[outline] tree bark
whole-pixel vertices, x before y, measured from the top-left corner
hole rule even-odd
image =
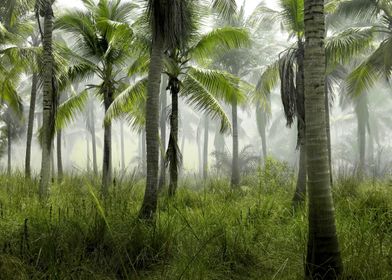
[[[51,159],[53,138],[54,132],[55,110],[56,110],[55,106],[57,98],[55,97],[56,93],[54,87],[54,64],[52,40],[53,28],[53,13],[51,1],[47,0],[42,4],[41,10],[43,10],[44,16],[43,45],[43,65],[40,66],[43,67],[43,115],[42,138],[42,150],[41,173],[39,188],[39,195],[40,199],[44,199],[47,196],[50,179],[51,169]]]
[[[31,175],[31,155],[32,141],[34,124],[35,108],[37,91],[38,77],[38,76],[35,72],[32,77],[32,82],[31,93],[30,102],[29,113],[27,129],[26,145],[25,166],[25,177],[30,179]]]
[[[238,108],[237,101],[235,98],[232,103],[232,119],[233,135],[232,139],[233,143],[232,174],[231,179],[231,186],[234,187],[238,187],[240,183],[239,161],[239,149],[238,128]]]
[[[57,133],[57,161],[58,177],[58,181],[61,182],[63,178],[63,171],[62,154],[62,132],[60,129]]]
[[[102,178],[102,194],[104,198],[107,198],[109,190],[109,186],[111,185],[112,179],[112,140],[111,133],[112,125],[113,124],[109,123],[104,125],[104,140],[103,155]],[[113,101],[113,92],[112,85],[107,85],[104,95],[104,99],[105,113],[106,113]]]
[[[147,173],[145,193],[142,205],[140,210],[139,217],[143,219],[152,219],[157,209],[158,189],[159,155],[159,91],[161,80],[161,73],[163,68],[163,64],[162,57],[163,59],[164,41],[160,34],[158,34],[152,44],[151,59],[148,77],[149,77],[147,92],[146,111],[146,132],[147,154]]]
[[[166,183],[166,158],[165,154],[166,148],[166,135],[167,103],[167,95],[166,95],[168,83],[168,78],[165,74],[164,76],[163,74],[162,79],[160,94],[161,111],[160,120],[160,138],[161,144],[160,171],[159,186],[159,190],[161,190],[165,187]]]
[[[170,120],[170,131],[168,147],[167,153],[167,157],[169,161],[169,173],[170,179],[168,196],[174,196],[176,192],[178,185],[178,179],[180,163],[179,160],[181,156],[180,153],[178,143],[178,127],[179,109],[178,105],[180,81],[176,78],[171,78],[169,81],[169,85],[171,93],[172,100]]]
[[[208,155],[209,129],[209,121],[208,116],[205,116],[205,125],[204,130],[205,128],[204,135],[204,140],[203,159],[203,179],[206,180],[207,180],[208,174]]]
[[[324,0],[305,0],[304,6],[305,32],[306,41],[305,48],[305,95],[306,139],[309,203],[309,222],[308,241],[305,272],[305,279],[337,279],[343,268],[341,259],[336,230],[332,195],[331,191],[327,133],[326,128],[325,85],[326,64],[325,53],[325,27]]]

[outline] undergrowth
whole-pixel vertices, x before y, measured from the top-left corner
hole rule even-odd
[[[142,198],[144,183],[124,179],[112,187],[109,197],[104,204],[99,197],[99,181],[88,175],[77,177],[66,177],[62,183],[53,183],[48,200],[44,203],[38,202],[38,180],[25,180],[22,175],[0,176],[0,279],[210,279],[303,279],[303,271],[306,248],[307,226],[306,206],[293,212],[291,205],[295,179],[288,167],[273,162],[246,179],[244,184],[239,190],[231,190],[226,179],[218,179],[201,182],[184,183],[174,199],[161,195],[156,219],[151,223],[144,223],[136,219]],[[335,201],[337,227],[345,270],[342,279],[392,279],[392,186],[385,182],[359,182],[354,179],[347,178],[336,182],[333,192]]]

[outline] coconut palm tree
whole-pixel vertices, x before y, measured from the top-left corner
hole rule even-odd
[[[325,83],[326,71],[325,42],[325,27],[324,0],[304,0],[304,32],[306,40],[304,47],[304,80],[305,98],[306,148],[309,197],[309,225],[308,242],[305,274],[307,279],[336,279],[342,271],[342,264],[336,231],[333,202],[331,191],[330,170],[328,161],[328,145],[326,125]]]
[[[131,53],[132,36],[133,32],[129,24],[129,18],[136,5],[129,3],[122,3],[116,0],[100,0],[97,5],[94,1],[88,0],[83,2],[86,10],[69,11],[57,19],[56,26],[73,35],[76,39],[75,50],[71,52],[69,58],[77,63],[77,67],[74,67],[74,74],[71,70],[70,76],[75,75],[80,79],[90,77],[94,74],[98,76],[101,81],[100,85],[91,85],[89,89],[95,89],[98,94],[103,100],[105,112],[109,108],[124,77],[121,70],[124,65],[129,58]],[[103,162],[102,183],[102,193],[105,198],[112,180],[112,159],[111,123],[105,123],[104,134]]]

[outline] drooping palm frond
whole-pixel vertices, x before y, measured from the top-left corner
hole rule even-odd
[[[231,126],[229,119],[226,113],[220,104],[217,97],[212,94],[208,87],[210,84],[210,88],[217,87],[217,84],[212,84],[206,76],[204,78],[208,79],[202,79],[201,75],[196,76],[191,74],[193,72],[188,72],[185,76],[182,82],[182,89],[181,87],[180,95],[184,97],[186,102],[191,105],[197,110],[205,112],[208,115],[213,119],[219,119],[221,122],[221,133],[229,130]]]
[[[343,31],[337,34],[327,37],[326,44],[325,48],[326,48],[327,63],[332,65],[335,64],[340,63],[344,64],[347,63],[355,56],[366,51],[372,44],[374,37],[375,31],[375,27],[369,27],[365,28],[350,28]]]
[[[223,54],[230,50],[240,48],[245,48],[249,46],[251,42],[250,39],[249,34],[246,29],[242,28],[230,27],[225,27],[221,28],[215,29],[208,33],[203,35],[195,44],[194,46],[189,49],[188,53],[194,60],[202,62],[212,58],[210,56],[217,57]]]
[[[288,49],[284,55],[280,58],[279,63],[279,73],[281,85],[281,95],[284,111],[288,126],[291,126],[297,114],[297,102],[296,79],[296,65],[297,51],[299,50],[292,48],[294,49]]]
[[[335,11],[335,13],[341,16],[350,17],[360,21],[367,20],[374,20],[378,15],[380,11],[380,7],[378,3],[384,1],[372,0],[344,0],[342,1],[337,0],[333,1],[338,3]]]
[[[83,111],[86,105],[88,98],[88,92],[85,90],[78,94],[73,90],[73,95],[66,100],[66,101],[59,105],[57,112],[55,125],[56,131],[60,130],[64,128],[71,122],[75,120],[77,114]]]
[[[359,95],[373,87],[376,82],[382,78],[389,79],[391,74],[392,68],[392,58],[390,54],[392,51],[392,37],[390,37],[382,42],[378,48],[362,63],[348,76],[347,81],[347,90],[350,95]]]
[[[301,36],[304,31],[304,1],[302,0],[280,0],[280,4],[282,7],[281,17],[283,24],[289,31],[293,33],[297,36]]]
[[[121,117],[125,117],[128,121],[132,127],[137,127],[145,121],[141,121],[140,114],[134,114],[141,111],[134,108],[143,107],[146,97],[148,78],[143,78],[134,84],[129,86],[118,95],[113,102],[105,114],[104,123],[107,124],[111,122],[115,119]]]
[[[261,75],[257,83],[256,88],[252,97],[255,103],[259,104],[264,110],[269,111],[268,102],[265,102],[270,99],[268,98],[272,91],[277,85],[279,81],[279,61],[275,61],[275,62],[267,66]]]

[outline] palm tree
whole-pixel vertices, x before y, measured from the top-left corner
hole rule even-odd
[[[309,225],[308,242],[305,275],[307,279],[336,279],[342,271],[342,264],[336,231],[331,187],[326,124],[325,84],[326,70],[325,43],[325,27],[324,0],[304,0],[304,18],[306,42],[304,46],[305,109],[307,165],[309,196]]]
[[[46,197],[48,189],[51,171],[50,161],[52,152],[52,147],[54,132],[57,101],[55,84],[54,79],[54,69],[53,44],[53,18],[54,16],[52,7],[53,1],[51,0],[37,0],[36,7],[37,18],[39,26],[41,26],[39,15],[44,18],[43,32],[40,28],[43,49],[41,70],[43,68],[43,116],[42,139],[42,150],[41,171],[41,175],[39,187],[39,192],[40,198]]]
[[[71,53],[70,58],[74,60],[78,63],[73,74],[71,70],[70,76],[75,75],[81,78],[89,77],[94,74],[100,78],[102,84],[89,86],[97,90],[98,94],[102,97],[105,111],[106,112],[112,103],[121,80],[121,68],[130,56],[132,37],[132,31],[129,24],[129,19],[131,12],[136,6],[130,3],[122,3],[116,0],[100,0],[96,5],[94,1],[87,0],[83,2],[87,11],[69,11],[58,19],[56,24],[60,28],[74,35],[76,40],[75,47],[75,51]],[[112,158],[111,123],[105,123],[104,132],[103,164],[102,179],[102,195],[106,198],[112,179]]]

